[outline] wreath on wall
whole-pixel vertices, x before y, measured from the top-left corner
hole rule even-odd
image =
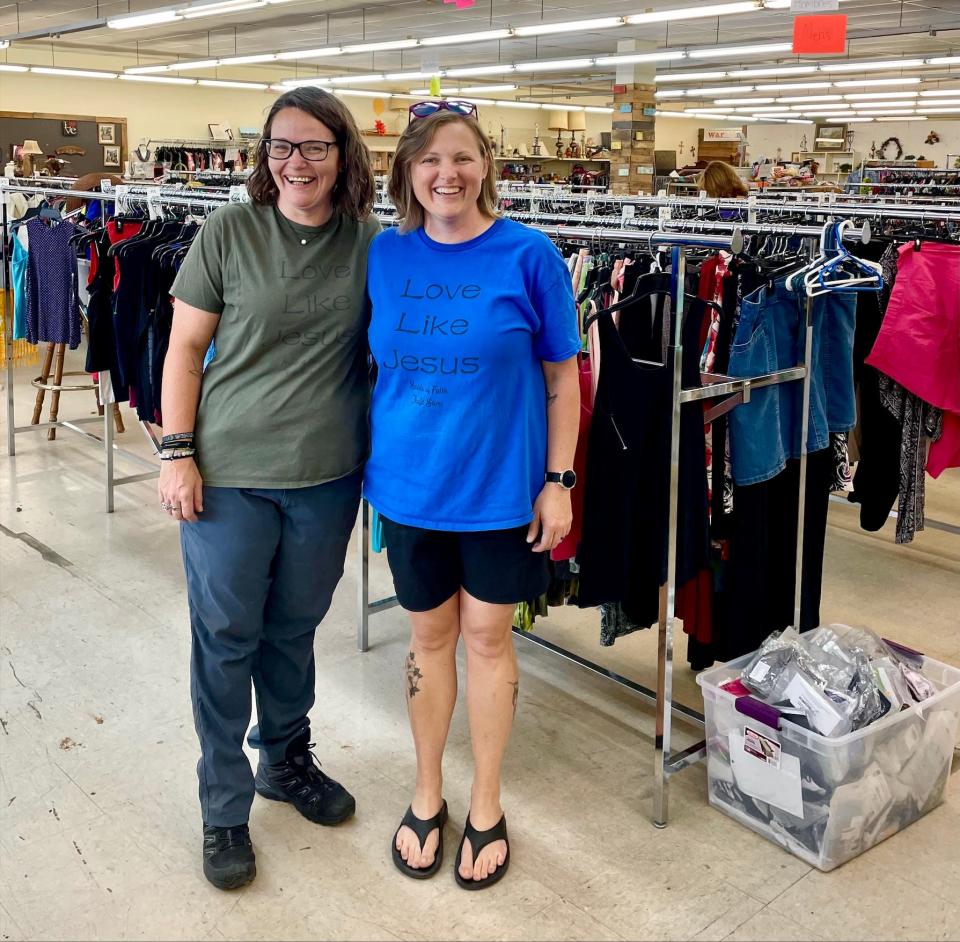
[[[881,144],[879,151],[881,158],[888,159],[886,153],[887,148],[892,145],[896,147],[896,153],[892,160],[900,160],[903,156],[904,152],[903,147],[900,141],[897,137],[890,137]]]

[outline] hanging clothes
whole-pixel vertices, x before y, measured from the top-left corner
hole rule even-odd
[[[81,337],[81,322],[76,287],[76,257],[70,240],[78,228],[72,223],[64,220],[49,226],[42,218],[34,218],[25,223],[29,245],[27,275],[26,339],[33,344],[42,342],[63,343],[71,349],[78,348]]]

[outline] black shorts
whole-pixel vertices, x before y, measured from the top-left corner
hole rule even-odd
[[[494,604],[511,604],[534,599],[546,592],[549,583],[548,552],[532,552],[532,543],[526,543],[527,526],[501,530],[460,532],[423,529],[394,522],[381,515],[388,559],[400,605],[409,612],[424,612],[438,607],[463,588],[478,600]]]

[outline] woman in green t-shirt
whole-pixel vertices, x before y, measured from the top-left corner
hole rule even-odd
[[[331,826],[354,814],[354,797],[320,770],[311,752],[308,713],[314,702],[314,637],[339,580],[360,497],[362,465],[367,453],[366,254],[380,224],[370,214],[375,190],[369,155],[352,115],[335,96],[308,86],[284,93],[271,107],[248,188],[252,201],[219,208],[204,224],[185,259],[171,291],[177,301],[161,389],[164,434],[159,492],[162,509],[180,523],[192,632],[191,693],[201,753],[198,769],[203,827],[203,871],[212,884],[225,889],[249,883],[257,873],[247,823],[254,794],[291,803],[310,821]],[[242,749],[251,714],[251,680],[256,695],[258,723],[247,741],[260,752],[256,777]],[[215,338],[216,355],[204,370],[204,355]]]

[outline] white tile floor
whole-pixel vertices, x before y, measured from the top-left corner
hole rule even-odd
[[[176,528],[159,514],[149,482],[118,488],[115,515],[103,514],[101,452],[68,431],[52,443],[42,434],[19,435],[17,459],[0,458],[0,722],[0,939],[92,939],[960,939],[960,776],[952,777],[946,804],[912,827],[832,874],[821,874],[708,807],[702,765],[673,779],[670,827],[659,832],[650,825],[652,715],[626,692],[520,640],[521,706],[504,775],[514,858],[509,878],[489,893],[465,894],[453,883],[451,849],[442,873],[426,884],[404,880],[389,862],[388,843],[408,800],[413,765],[400,679],[407,627],[398,609],[372,619],[370,652],[360,656],[355,649],[355,570],[352,552],[331,612],[318,634],[317,702],[311,721],[324,767],[358,796],[357,818],[338,829],[315,828],[286,806],[256,800],[251,821],[260,874],[253,886],[222,894],[205,883],[199,871],[199,828],[194,769],[197,752],[188,696],[188,633]],[[859,533],[855,509],[838,506],[831,511],[823,605],[825,619],[863,622],[954,663],[960,663],[960,538],[928,531],[910,547],[894,547],[890,529],[876,536]],[[644,632],[601,650],[595,614],[565,609],[540,626],[544,634],[647,684],[653,682],[655,636]],[[456,714],[446,762],[447,796],[452,809],[446,844],[455,848],[469,790],[469,741],[462,707]],[[930,486],[929,514],[960,524],[960,481],[956,474]],[[31,370],[20,370],[15,387],[20,425],[29,419]],[[681,699],[700,707],[680,642],[677,686]],[[65,396],[60,415],[89,415],[88,393]],[[389,591],[385,564],[374,560],[374,594]],[[125,440],[142,450],[142,437],[129,414]]]

